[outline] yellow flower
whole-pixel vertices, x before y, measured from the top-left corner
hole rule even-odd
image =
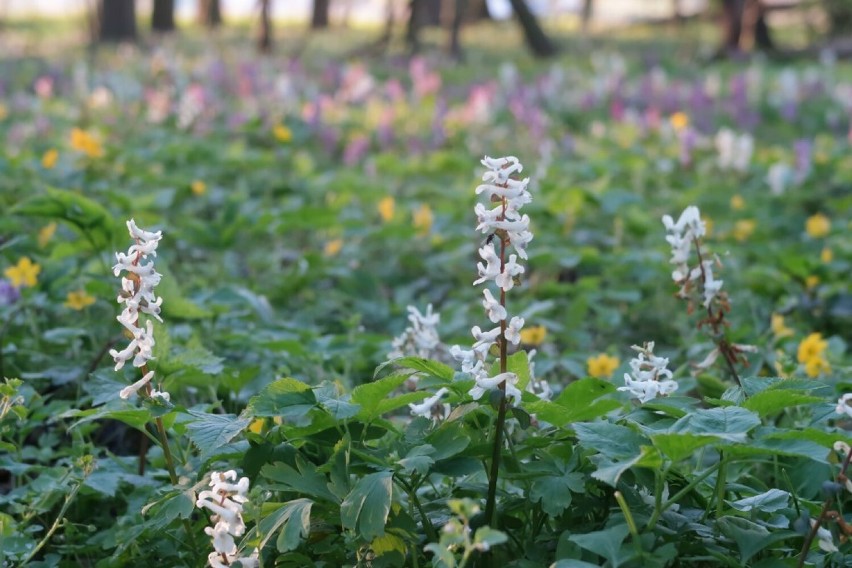
[[[59,155],[57,149],[51,149],[45,152],[41,160],[42,166],[46,169],[51,169],[55,167]]]
[[[286,143],[292,141],[292,131],[286,126],[282,124],[278,124],[273,129],[273,135],[279,142]]]
[[[394,216],[395,208],[395,201],[393,197],[387,196],[380,200],[378,207],[378,211],[381,217],[384,222],[388,222],[392,220]]]
[[[64,306],[78,311],[82,310],[88,306],[93,304],[97,300],[92,296],[88,295],[84,290],[78,290],[74,291],[70,291],[67,296]]]
[[[52,222],[40,229],[38,235],[38,243],[41,248],[45,247],[56,232],[57,226],[56,222]]]
[[[34,263],[27,257],[22,257],[15,266],[7,268],[4,272],[5,276],[11,280],[14,287],[35,286],[37,282],[37,277],[41,269],[40,265]]]
[[[672,114],[670,118],[670,122],[672,126],[675,130],[679,131],[685,128],[689,125],[689,116],[682,112],[677,112]]]
[[[592,357],[587,360],[587,368],[589,376],[600,378],[611,378],[614,372],[620,364],[620,360],[616,357],[611,356],[602,353],[595,357]]]
[[[433,222],[433,214],[431,208],[426,204],[421,204],[413,214],[413,224],[419,235],[425,235],[430,232]]]
[[[192,193],[197,196],[200,196],[205,194],[207,190],[207,187],[204,181],[200,180],[194,180],[190,186]]]
[[[0,104],[0,120],[4,119],[8,116],[8,112],[6,107],[1,101]]]
[[[734,238],[739,241],[742,242],[748,239],[754,232],[756,225],[756,221],[751,219],[737,221],[734,226],[733,233]]]
[[[804,365],[806,374],[810,377],[816,377],[823,373],[830,372],[831,367],[825,356],[825,352],[828,346],[828,342],[822,338],[821,333],[812,333],[800,342],[797,352],[797,359],[799,363]]]
[[[324,254],[329,257],[338,255],[341,250],[343,245],[343,240],[338,238],[339,239],[334,239],[327,242],[324,247]]]
[[[821,261],[826,264],[832,262],[833,258],[833,253],[832,249],[826,247],[822,249],[820,256]]]
[[[99,142],[94,136],[83,130],[78,128],[74,128],[71,133],[70,142],[71,147],[75,150],[84,153],[91,158],[99,157],[103,155],[103,150]]]
[[[526,345],[533,346],[537,346],[542,344],[546,336],[547,331],[544,326],[530,326],[532,327],[525,328],[520,331],[521,342]]]
[[[742,210],[745,206],[745,201],[741,195],[737,194],[732,197],[730,201],[730,205],[733,210]]]
[[[776,338],[780,338],[787,337],[793,334],[793,330],[785,325],[784,316],[780,314],[774,313],[771,316],[771,321],[770,326],[772,331]]]
[[[805,280],[806,288],[809,289],[815,288],[820,282],[820,278],[815,275],[808,275]]]
[[[248,430],[256,434],[260,434],[262,432],[265,422],[264,418],[257,418],[250,424]]]
[[[808,235],[813,238],[818,238],[826,236],[830,232],[831,226],[831,222],[828,217],[821,213],[817,213],[807,219],[805,228]]]

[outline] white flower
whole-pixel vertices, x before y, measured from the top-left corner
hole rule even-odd
[[[718,163],[720,168],[724,170],[732,169],[743,172],[748,169],[754,149],[754,141],[750,134],[744,133],[739,135],[727,128],[723,128],[716,134],[715,143],[718,153]]]
[[[447,404],[440,405],[439,402],[445,394],[449,392],[447,388],[441,388],[431,397],[426,398],[421,404],[408,404],[412,415],[417,416],[421,416],[427,418],[438,419],[435,409],[437,405],[439,410],[440,418],[445,419],[449,414],[451,405]]]
[[[821,550],[831,553],[839,551],[833,540],[833,535],[829,530],[821,526],[817,531],[818,545]],[[812,529],[816,524],[816,519],[810,519],[810,525]]]
[[[783,194],[793,178],[793,170],[789,165],[779,162],[770,166],[766,178],[767,183],[770,187],[770,193],[775,196],[779,196]]]
[[[520,341],[520,332],[525,322],[524,318],[514,316],[510,321],[505,332],[505,339],[515,345],[518,345]]]
[[[842,395],[838,401],[836,408],[836,413],[841,414],[845,414],[852,419],[852,404],[849,402],[852,401],[852,393],[847,393]]]
[[[116,253],[117,264],[113,267],[114,276],[119,276],[124,272],[128,274],[121,279],[122,290],[116,301],[124,307],[117,320],[127,331],[131,338],[130,342],[123,350],[112,349],[108,352],[114,359],[116,372],[132,359],[133,366],[142,368],[153,358],[153,350],[155,345],[153,323],[150,319],[146,319],[143,327],[140,314],[146,314],[161,322],[160,313],[163,298],[155,296],[154,288],[160,281],[161,275],[155,271],[153,259],[156,255],[157,246],[162,237],[162,233],[143,230],[137,226],[134,220],[130,219],[126,224],[130,236],[134,241],[126,253]],[[121,391],[122,398],[127,398],[148,382],[142,379],[135,388],[130,387]]]
[[[653,355],[654,342],[648,342],[642,347],[632,346],[639,354],[637,358],[632,359],[629,364],[631,369],[631,374],[624,373],[624,386],[617,389],[621,391],[627,391],[644,403],[659,396],[666,396],[677,391],[678,385],[672,378],[672,373],[667,367],[670,360]]]
[[[479,249],[479,253],[482,259],[486,261],[486,266],[478,262],[477,267],[480,278],[474,281],[473,285],[478,285],[487,281],[496,279],[501,274],[500,261],[493,244],[487,243],[485,246]]]
[[[518,377],[515,373],[505,372],[490,378],[486,376],[481,378],[477,378],[475,386],[467,393],[475,400],[479,400],[488,391],[498,389],[501,384],[505,382],[505,393],[507,398],[513,398],[513,405],[519,405],[521,401],[521,392],[517,387]]]
[[[136,394],[137,394],[138,390],[149,383],[153,379],[154,373],[152,370],[143,376],[143,378],[129,386],[121,390],[119,394],[120,398],[127,399]]]
[[[517,255],[513,254],[509,256],[509,260],[505,265],[503,270],[495,279],[496,284],[504,291],[508,291],[512,289],[514,285],[514,277],[524,273],[525,269],[524,265],[517,264]]]
[[[489,289],[485,288],[483,291],[484,296],[483,305],[489,318],[493,323],[497,323],[507,318],[507,310],[494,297]]]
[[[209,566],[230,566],[239,559],[243,566],[257,566],[257,549],[250,557],[242,559],[237,556],[238,551],[234,538],[245,534],[246,527],[242,517],[243,505],[248,499],[249,481],[247,477],[243,477],[238,480],[236,471],[231,470],[224,472],[212,472],[209,485],[212,489],[199,492],[195,507],[208,509],[215,514],[211,518],[215,523],[214,527],[205,527],[205,533],[212,537],[213,552],[208,556]]]
[[[430,358],[435,356],[442,346],[438,332],[436,328],[440,320],[440,314],[434,312],[430,303],[424,316],[415,306],[407,306],[409,314],[408,319],[411,325],[404,330],[402,334],[392,341],[392,349],[388,354],[388,359],[394,359],[406,356],[415,356],[423,358]]]
[[[723,284],[723,280],[715,280],[713,272],[714,260],[704,260],[702,263],[704,274],[703,292],[704,298],[704,306],[708,307],[712,301],[719,293]]]

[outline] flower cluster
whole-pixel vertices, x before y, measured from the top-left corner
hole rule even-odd
[[[666,240],[671,246],[671,256],[670,263],[676,266],[672,273],[672,278],[681,288],[679,292],[679,297],[686,298],[694,282],[701,281],[703,290],[703,305],[708,308],[710,304],[719,294],[724,281],[715,279],[713,268],[716,261],[709,259],[700,261],[699,265],[692,268],[689,267],[690,250],[693,244],[706,234],[706,225],[701,219],[699,209],[695,206],[689,206],[682,213],[676,222],[667,214],[661,218],[667,232]]]
[[[747,171],[754,151],[754,140],[751,135],[744,133],[739,135],[727,128],[722,128],[717,134],[715,138],[715,143],[718,153],[718,163],[720,168],[724,170],[732,169],[741,172]]]
[[[810,333],[799,345],[797,351],[797,361],[804,366],[806,374],[810,377],[816,377],[823,373],[827,373],[831,371],[831,367],[825,356],[825,352],[828,347],[828,342],[822,338],[821,333]]]
[[[478,325],[471,328],[475,342],[469,351],[456,346],[451,349],[451,355],[462,364],[462,371],[471,374],[477,383],[468,393],[477,401],[485,392],[499,388],[505,383],[505,396],[513,398],[515,404],[520,403],[521,393],[517,387],[518,377],[515,373],[503,372],[491,378],[485,363],[492,346],[501,342],[520,343],[524,319],[517,316],[510,318],[505,306],[505,293],[513,288],[516,280],[525,270],[524,266],[518,263],[518,258],[527,259],[526,248],[533,236],[529,229],[529,216],[520,214],[520,209],[526,204],[531,202],[531,196],[527,189],[529,178],[518,180],[510,177],[522,171],[523,167],[516,157],[493,158],[485,157],[481,163],[488,169],[482,176],[483,183],[476,188],[476,194],[486,196],[493,209],[480,202],[475,207],[478,223],[477,230],[489,235],[484,246],[478,250],[482,261],[477,266],[479,278],[474,281],[474,286],[494,281],[499,290],[499,300],[488,287],[483,290],[483,306],[490,321],[498,325],[491,330],[483,331]],[[506,259],[506,250],[509,245],[516,252]],[[500,244],[499,253],[493,241],[498,240]]]
[[[437,325],[440,321],[440,314],[433,312],[432,304],[428,304],[425,314],[421,313],[415,306],[408,306],[408,319],[411,325],[392,341],[392,349],[388,354],[388,359],[394,359],[406,356],[415,356],[423,358],[431,358],[437,355],[442,345],[437,329]]]
[[[619,391],[628,391],[641,402],[645,403],[659,396],[666,396],[676,391],[679,385],[672,378],[672,373],[667,367],[669,362],[667,358],[659,357],[653,354],[654,342],[647,342],[642,347],[636,346],[631,347],[640,354],[629,362],[631,373],[624,373],[625,386],[619,387]]]
[[[206,508],[215,514],[210,519],[215,522],[214,527],[205,527],[205,533],[212,537],[213,551],[208,556],[208,565],[214,568],[231,566],[235,561],[240,561],[242,567],[256,567],[258,554],[257,548],[250,557],[239,557],[234,537],[243,536],[246,528],[242,517],[243,505],[248,501],[249,479],[244,476],[237,481],[237,473],[233,469],[225,472],[212,472],[209,485],[212,489],[199,492],[196,504],[197,508]]]
[[[141,380],[122,390],[120,394],[122,398],[128,398],[150,382],[153,377],[153,372],[148,372],[146,365],[153,356],[153,349],[155,344],[152,319],[146,319],[144,328],[140,324],[140,313],[145,314],[161,322],[160,313],[162,298],[154,295],[154,288],[160,282],[161,276],[155,269],[153,260],[142,262],[150,257],[155,257],[158,244],[163,235],[160,231],[151,232],[140,229],[132,218],[126,223],[130,236],[135,241],[126,254],[116,252],[117,263],[113,268],[115,276],[119,277],[123,271],[127,274],[121,278],[122,290],[117,298],[117,302],[124,305],[124,309],[117,319],[125,329],[131,340],[127,347],[120,351],[112,348],[109,352],[115,362],[115,371],[120,370],[131,358],[133,366],[143,369],[145,374]],[[157,393],[163,398],[168,399],[167,393]]]

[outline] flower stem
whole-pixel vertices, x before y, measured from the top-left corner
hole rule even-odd
[[[833,501],[833,496],[829,495],[824,502],[819,516],[811,529],[806,536],[803,545],[797,564],[797,568],[801,568],[804,564],[806,560],[808,551],[821,525],[825,520],[827,516],[829,508]],[[840,471],[836,477],[837,481],[844,477],[852,459],[852,451],[847,453]]]

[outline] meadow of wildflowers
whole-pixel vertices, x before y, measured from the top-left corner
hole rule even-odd
[[[123,49],[86,58],[22,59],[0,76],[0,566],[353,566],[842,566],[849,556],[852,384],[849,375],[852,148],[852,67],[831,57],[786,67],[764,62],[698,66],[656,43],[632,51],[578,49],[565,59],[536,64],[498,48],[472,52],[472,63],[454,68],[433,57],[335,61],[322,56],[259,58],[220,39],[202,46],[171,43],[149,50]]]

